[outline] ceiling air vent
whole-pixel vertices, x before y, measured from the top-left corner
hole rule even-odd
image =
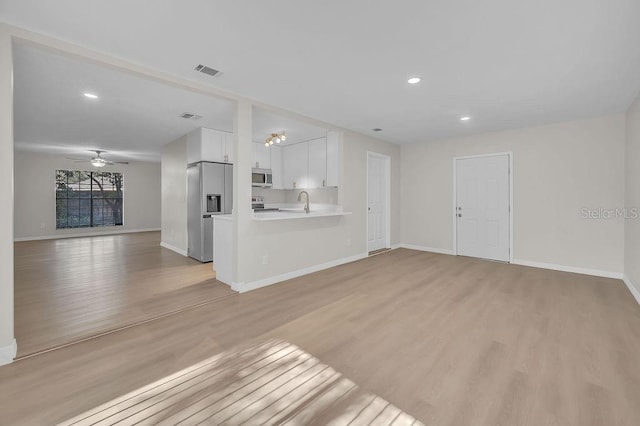
[[[221,73],[220,71],[204,65],[200,64],[194,68],[196,71],[204,73],[213,77],[217,76]]]
[[[202,118],[203,117],[195,114],[185,112],[178,117],[185,119],[197,120]]]

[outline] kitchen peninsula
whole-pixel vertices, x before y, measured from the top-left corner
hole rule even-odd
[[[342,133],[289,119],[274,116],[267,112],[256,110],[251,147],[251,207],[240,200],[233,215],[214,215],[213,237],[214,242],[213,265],[218,280],[241,292],[265,286],[334,265],[337,260],[352,259],[352,225],[351,212],[342,207],[343,197],[340,191],[342,180]],[[243,243],[235,246],[234,238]],[[237,255],[244,259],[239,265]],[[330,245],[333,250],[323,250]]]
[[[303,209],[297,208],[282,208],[275,210],[266,211],[262,212],[254,210],[253,217],[253,221],[293,220],[291,219],[309,219],[323,217],[341,216],[350,215],[352,212],[343,212],[341,206],[333,206],[333,209],[327,209],[311,210],[307,213]]]
[[[214,243],[213,252],[213,267],[216,273],[216,279],[228,285],[236,291],[240,290],[233,281],[233,264],[234,260],[233,237],[233,215],[229,214],[213,216],[213,239]],[[321,205],[318,206],[311,204],[309,213],[300,207],[285,206],[276,210],[263,211],[259,212],[253,211],[253,221],[264,222],[290,220],[300,221],[301,220],[321,220],[325,218],[338,217],[351,215],[351,212],[344,212],[341,206],[335,205],[331,206]]]

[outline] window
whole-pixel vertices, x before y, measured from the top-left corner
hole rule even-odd
[[[63,170],[56,170],[56,229],[90,227],[98,227],[123,225],[123,178],[122,173],[110,172],[98,172]]]

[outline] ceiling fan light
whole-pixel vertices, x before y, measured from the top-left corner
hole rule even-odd
[[[95,167],[103,167],[106,165],[106,161],[100,158],[94,158],[89,162]]]
[[[286,141],[286,136],[284,132],[283,132],[281,136],[280,135],[280,139],[282,142]]]
[[[280,143],[281,139],[278,137],[276,137],[275,140],[276,143]]]

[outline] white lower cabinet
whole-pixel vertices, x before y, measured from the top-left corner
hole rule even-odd
[[[233,266],[234,254],[232,249],[233,245],[233,220],[230,215],[218,216],[213,214],[213,240],[214,244],[213,257],[213,268],[216,273],[216,279],[230,286],[233,284]]]

